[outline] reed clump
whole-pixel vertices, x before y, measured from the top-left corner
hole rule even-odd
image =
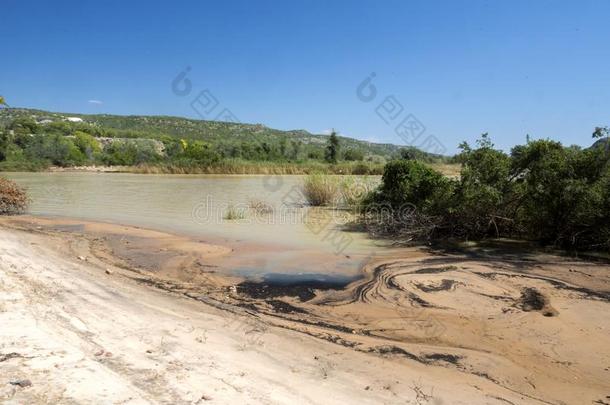
[[[229,205],[225,214],[223,218],[226,220],[240,220],[245,219],[245,214],[243,210],[236,207],[232,204],[229,204]]]
[[[384,165],[370,162],[342,162],[331,165],[325,163],[313,161],[297,162],[274,162],[266,161],[260,162],[235,159],[217,162],[210,164],[202,164],[197,162],[155,163],[127,167],[126,170],[134,173],[149,174],[246,174],[269,175],[305,175],[317,173],[348,175],[382,175]]]
[[[311,174],[304,178],[302,188],[303,194],[308,204],[312,206],[325,206],[332,205],[336,202],[340,188],[340,182],[336,177],[323,174]]]

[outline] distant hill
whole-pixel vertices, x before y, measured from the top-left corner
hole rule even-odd
[[[41,124],[60,121],[78,121],[107,130],[115,130],[118,136],[159,139],[164,136],[186,139],[207,141],[214,146],[232,144],[240,142],[278,144],[284,139],[288,141],[300,142],[307,148],[321,149],[327,144],[328,135],[314,134],[304,130],[290,130],[286,131],[270,128],[262,124],[247,124],[200,120],[169,116],[153,116],[67,113],[59,113],[33,109],[17,108],[8,108],[0,111],[0,126],[4,126],[17,118],[30,118]],[[340,137],[342,150],[356,150],[369,157],[380,157],[386,160],[398,156],[400,149],[407,147],[399,145],[369,142],[346,137]],[[441,156],[418,151],[425,158],[432,160],[442,159]]]

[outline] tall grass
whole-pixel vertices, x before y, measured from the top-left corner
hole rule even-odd
[[[238,220],[245,219],[245,215],[244,211],[237,208],[232,204],[229,204],[229,205],[226,212],[225,211],[224,219],[227,220]]]
[[[304,180],[302,188],[303,193],[309,205],[316,206],[325,206],[334,204],[338,196],[340,183],[337,178],[332,176],[321,174],[312,174],[307,176]]]
[[[351,174],[358,175],[380,175],[383,171],[383,165],[369,162],[342,162],[332,165],[316,161],[298,162],[270,162],[248,161],[231,159],[207,165],[193,163],[183,164],[169,163],[147,164],[127,167],[128,171],[135,173],[152,174],[254,174],[277,175],[306,175],[316,173],[336,174],[347,175]]]
[[[340,192],[340,199],[339,204],[343,207],[351,210],[356,211],[362,208],[364,201],[369,195],[379,184],[379,180],[370,177],[362,176],[346,176],[340,180],[339,188]]]

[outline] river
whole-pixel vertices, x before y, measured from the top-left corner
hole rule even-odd
[[[269,272],[295,274],[357,274],[360,260],[382,249],[363,233],[344,231],[345,212],[323,208],[308,208],[300,192],[303,176],[213,175],[149,175],[117,173],[71,172],[46,173],[8,173],[2,174],[27,188],[31,201],[28,213],[35,215],[65,217],[131,225],[213,240],[219,242],[273,246],[273,253],[262,253],[260,249],[250,249],[250,266],[236,266],[235,272],[265,274]],[[230,206],[243,217],[236,220],[225,219]],[[258,210],[250,208],[255,200],[266,209]]]

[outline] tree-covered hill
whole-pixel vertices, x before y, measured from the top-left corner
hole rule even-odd
[[[233,145],[240,144],[277,145],[279,149],[286,148],[291,149],[298,148],[298,158],[321,158],[329,137],[328,135],[314,134],[304,130],[292,130],[286,131],[274,129],[261,124],[247,124],[199,120],[168,116],[129,116],[101,114],[58,113],[32,109],[14,108],[7,108],[0,111],[0,127],[6,127],[17,119],[31,120],[40,125],[60,122],[74,127],[91,126],[97,128],[99,136],[127,138],[145,138],[160,139],[167,137],[179,139],[204,141],[221,150],[229,149]],[[389,144],[373,143],[346,137],[339,137],[343,154],[349,160],[367,159],[374,161],[385,161],[397,156],[404,146]],[[420,152],[421,157],[432,160],[443,160],[440,156]],[[81,123],[68,121],[75,118],[82,119]]]

